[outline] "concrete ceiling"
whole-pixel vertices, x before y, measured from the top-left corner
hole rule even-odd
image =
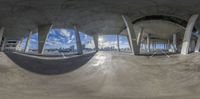
[[[143,28],[143,32],[144,38],[148,33],[150,34],[161,39],[170,39],[168,38],[172,37],[173,34],[181,32],[184,33],[185,28],[179,25],[168,21],[156,20],[148,20],[150,21],[145,21],[139,22],[135,24],[134,25],[134,29],[136,33],[138,33],[141,31],[141,27]]]
[[[74,24],[78,24],[80,27],[80,31],[90,34],[96,33],[107,34],[118,33],[122,31],[125,26],[121,17],[122,14],[128,15],[131,19],[133,21],[139,18],[150,15],[164,15],[173,16],[187,21],[192,14],[196,14],[200,12],[200,0],[0,0],[0,26],[4,26],[6,28],[5,35],[8,37],[17,37],[24,36],[30,29],[36,32],[38,24],[46,24],[50,23],[54,24],[54,27],[63,28],[71,27]]]

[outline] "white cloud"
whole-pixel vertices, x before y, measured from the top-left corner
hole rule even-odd
[[[84,38],[85,41],[86,39],[87,41],[88,37],[85,33]]]
[[[68,42],[68,44],[72,43],[73,40],[69,39],[71,40],[68,40],[67,44]]]
[[[75,35],[71,35],[73,36],[69,39],[73,39],[71,40],[75,39]]]
[[[86,44],[86,48],[94,48],[94,46],[95,46],[93,41],[88,41],[90,42]]]
[[[70,37],[70,32],[65,29],[61,29],[60,32],[61,35],[65,37]]]
[[[52,37],[52,41],[59,41],[59,38],[54,37],[53,39]]]
[[[34,42],[38,42],[39,41],[35,39],[31,39],[31,42],[36,43]]]
[[[62,43],[57,41],[48,41],[45,43],[51,46],[56,45],[57,46],[58,45],[62,45]]]
[[[103,41],[105,42],[100,42],[99,45],[101,47],[108,47],[115,46],[113,47],[117,48],[117,42],[115,41]]]

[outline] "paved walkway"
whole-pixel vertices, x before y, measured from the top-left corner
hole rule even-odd
[[[170,59],[165,56],[157,56],[153,57],[149,56],[134,56],[127,53],[107,52],[99,52],[95,54],[90,54],[74,58],[69,59],[53,60],[48,60],[33,58],[13,53],[6,54],[0,53],[1,60],[0,61],[0,99],[199,99],[200,89],[200,54],[192,54],[183,56],[181,55],[170,55]]]

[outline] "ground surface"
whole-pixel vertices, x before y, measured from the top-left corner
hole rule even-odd
[[[0,53],[1,60],[0,61],[0,99],[199,99],[200,87],[200,54],[197,53],[184,56],[178,55],[171,55],[170,59],[165,56],[158,56],[154,57],[144,56],[132,56],[127,53],[105,52],[97,52],[99,53],[75,57],[71,59],[38,59],[35,57],[33,58],[17,54],[11,53],[3,54],[5,53]]]

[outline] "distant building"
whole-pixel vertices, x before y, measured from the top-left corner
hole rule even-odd
[[[71,45],[70,48],[73,53],[75,50],[75,45]]]
[[[7,51],[15,51],[16,50],[17,42],[16,40],[7,40],[5,44],[5,46],[4,50]]]
[[[82,44],[82,49],[85,49],[86,47],[86,45],[84,44]]]

